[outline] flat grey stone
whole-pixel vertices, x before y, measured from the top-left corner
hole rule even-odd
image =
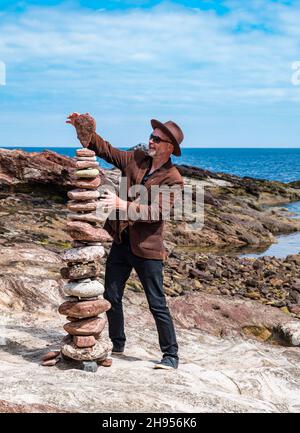
[[[102,295],[104,292],[104,288],[103,284],[96,280],[86,279],[82,280],[79,280],[75,282],[71,282],[64,286],[63,290],[66,295],[71,296],[76,296],[80,298],[94,297]]]

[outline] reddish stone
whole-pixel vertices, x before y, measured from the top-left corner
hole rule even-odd
[[[54,351],[50,351],[46,353],[46,354],[42,356],[42,361],[46,361],[56,358],[60,355],[60,350],[56,350]]]
[[[289,307],[290,312],[294,313],[295,314],[300,316],[300,305],[293,305]]]
[[[77,137],[80,141],[82,145],[86,148],[89,144],[91,140],[93,134],[96,130],[96,123],[93,117],[91,116],[87,113],[79,115],[79,116],[75,118],[74,124],[77,133]]]
[[[101,228],[95,228],[91,225],[87,223],[83,222],[75,221],[71,221],[67,223],[67,229],[70,235],[74,240],[93,241],[109,241],[113,239],[110,236],[107,231]]]
[[[76,169],[80,169],[95,168],[99,168],[99,165],[97,161],[90,161],[86,160],[84,161],[76,161]]]
[[[92,347],[96,344],[96,340],[94,336],[73,336],[73,341],[76,346],[80,348],[83,348]]]
[[[110,367],[112,364],[113,360],[110,358],[106,358],[106,359],[98,361],[97,364],[104,367]]]
[[[104,318],[94,317],[92,318],[79,320],[67,323],[64,326],[65,331],[72,335],[79,335],[88,336],[100,333],[103,331],[106,321]]]
[[[71,265],[68,267],[61,268],[60,271],[62,278],[72,280],[84,279],[86,278],[97,277],[101,275],[102,267],[100,262],[96,261],[95,262],[83,263],[75,263]]]
[[[67,301],[60,305],[59,310],[58,310],[60,314],[69,316],[73,317],[82,318],[93,317],[98,315],[107,311],[111,308],[111,304],[107,300],[103,299],[97,299],[99,300],[91,301],[71,302]]]
[[[100,195],[99,191],[95,190],[96,191],[91,190],[91,191],[83,189],[77,189],[70,191],[67,193],[68,197],[72,200],[80,200],[78,201],[87,200],[94,200],[99,198],[101,196]]]
[[[59,362],[59,358],[53,358],[55,359],[50,359],[46,361],[44,361],[42,362],[42,366],[52,366],[57,365],[55,364]]]
[[[97,209],[97,206],[99,202],[95,200],[91,200],[81,203],[76,202],[78,201],[69,201],[67,204],[68,211],[69,210],[73,212],[80,211],[92,211]]]
[[[89,149],[85,148],[83,149],[77,149],[76,151],[76,155],[80,157],[84,157],[95,156],[95,152]]]
[[[100,186],[101,182],[101,180],[99,176],[91,180],[78,180],[74,181],[74,185],[76,188],[83,189],[96,189]]]

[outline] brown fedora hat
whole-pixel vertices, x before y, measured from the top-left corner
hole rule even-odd
[[[160,121],[153,119],[151,119],[151,124],[153,129],[158,128],[170,138],[174,146],[173,154],[176,156],[180,156],[181,154],[180,144],[183,140],[184,136],[182,131],[180,127],[174,122],[172,121],[168,121],[165,123],[161,123]]]

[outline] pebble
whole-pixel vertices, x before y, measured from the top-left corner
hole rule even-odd
[[[70,302],[67,301],[60,305],[58,312],[63,315],[71,316],[74,318],[84,318],[93,317],[98,315],[107,311],[111,308],[111,304],[107,300],[103,299],[99,299],[94,301]]]
[[[83,203],[79,203],[76,201],[71,200],[67,204],[68,211],[69,210],[73,212],[80,211],[92,211],[96,210],[99,203],[99,202],[94,200],[92,201],[87,201]]]
[[[88,157],[95,156],[95,152],[92,150],[85,148],[81,148],[76,150],[76,155],[80,157]]]
[[[94,318],[82,319],[66,323],[64,326],[65,331],[74,336],[75,335],[88,336],[100,333],[102,332],[106,323],[106,319],[97,317],[92,317]]]
[[[80,200],[78,201],[87,200],[94,200],[99,198],[101,196],[100,195],[99,191],[95,190],[96,191],[90,190],[80,189],[76,189],[71,191],[70,191],[67,193],[68,197],[72,200]]]
[[[79,221],[69,221],[67,224],[67,229],[69,234],[74,240],[91,241],[99,241],[104,242],[109,241],[112,239],[106,230],[102,228],[96,228],[88,223]]]
[[[105,254],[105,251],[102,245],[100,244],[96,246],[85,246],[76,248],[72,248],[68,250],[65,251],[61,256],[61,257],[64,262],[77,263],[96,261],[100,260]]]
[[[69,283],[65,285],[63,290],[66,295],[73,296],[80,298],[94,297],[102,295],[104,292],[104,287],[102,283],[96,280],[86,279],[82,280],[80,280],[76,282],[69,282]]]

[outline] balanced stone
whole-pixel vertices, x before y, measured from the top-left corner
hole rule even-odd
[[[92,138],[93,134],[96,130],[96,123],[94,119],[89,113],[84,113],[86,114],[81,114],[76,117],[74,121],[74,125],[76,129],[77,135],[77,137],[80,141],[84,148],[87,148]]]
[[[104,242],[109,241],[112,239],[107,231],[102,228],[95,228],[91,225],[89,223],[77,221],[69,221],[67,224],[67,229],[71,237],[76,240],[91,241],[102,241]]]
[[[79,349],[81,348],[76,347],[74,343],[69,344],[65,344],[62,348],[62,352],[66,357],[74,359],[74,360],[83,361],[103,360],[107,358],[108,353],[110,352],[112,347],[112,343],[108,340],[101,340],[96,342],[92,349],[92,351],[88,350],[90,348],[85,348]]]
[[[97,317],[92,317],[94,318],[83,319],[66,323],[64,326],[65,331],[69,333],[71,335],[79,335],[88,336],[100,333],[102,332],[104,328],[106,323],[106,319]]]
[[[95,152],[89,149],[85,148],[81,149],[77,149],[76,151],[76,155],[80,157],[86,157],[95,156]]]
[[[67,206],[68,210],[73,211],[71,212],[84,211],[92,211],[96,210],[99,203],[98,201],[94,200],[92,201],[88,201],[81,203],[79,203],[75,201],[69,201],[67,204]]]
[[[81,318],[93,317],[98,315],[107,311],[111,308],[111,304],[107,300],[103,299],[99,299],[95,301],[70,302],[67,301],[60,305],[59,310],[58,310],[60,314],[74,317]]]
[[[97,168],[99,169],[99,165],[97,161],[90,161],[86,160],[88,161],[76,161],[76,168],[79,169]]]
[[[78,263],[96,261],[100,260],[105,254],[105,249],[101,246],[86,246],[78,248],[74,248],[67,250],[63,253],[61,257],[64,262]]]
[[[69,220],[85,221],[90,222],[102,222],[102,218],[101,217],[96,215],[96,213],[85,213],[81,214],[75,213],[70,213],[66,215]]]
[[[94,178],[98,176],[100,172],[99,171],[99,170],[95,168],[90,168],[92,169],[88,169],[76,170],[75,172],[75,176],[78,178]]]
[[[99,262],[91,261],[93,262],[85,263],[80,263],[70,264],[66,267],[60,269],[60,271],[62,278],[71,280],[75,280],[94,277],[100,276],[102,271],[102,267],[100,263]]]
[[[92,336],[73,336],[73,341],[76,346],[80,348],[91,347],[93,347],[96,343],[97,342],[94,336],[90,335]]]
[[[76,296],[79,298],[83,298],[94,297],[102,295],[104,292],[104,287],[102,283],[96,280],[84,279],[85,280],[80,280],[77,282],[71,282],[65,285],[64,289],[63,289],[65,294],[71,296]]]
[[[99,191],[95,190],[96,191],[88,191],[84,189],[76,189],[68,192],[68,197],[72,200],[80,200],[78,201],[87,200],[92,200],[96,199],[100,197],[100,195]]]
[[[76,180],[78,181],[74,182],[74,186],[77,188],[84,189],[96,189],[100,186],[101,182],[101,180],[99,176],[95,178],[90,180]]]
[[[95,161],[97,160],[96,156],[92,156],[90,157],[78,157],[77,156],[76,161]]]

